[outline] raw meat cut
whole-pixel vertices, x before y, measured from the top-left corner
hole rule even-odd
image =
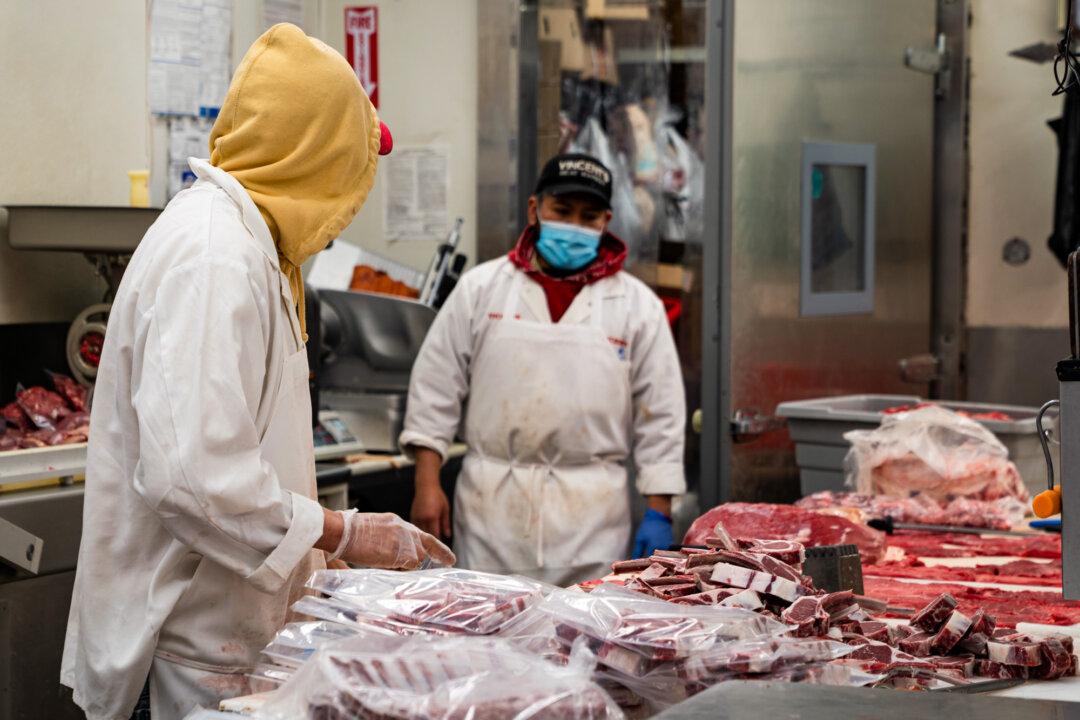
[[[926,657],[932,654],[932,648],[935,636],[934,634],[926,632],[921,632],[910,636],[899,641],[898,646],[902,651],[917,657]]]
[[[1003,642],[996,640],[992,640],[987,643],[987,653],[990,661],[1004,665],[1016,665],[1028,667],[1036,667],[1040,665],[1042,659],[1040,642]]]
[[[788,540],[755,540],[749,549],[750,552],[771,557],[790,566],[796,570],[800,570],[805,560],[805,547],[800,543]]]
[[[948,619],[957,605],[956,599],[947,593],[943,593],[937,597],[913,615],[911,624],[928,633],[936,633]]]
[[[733,538],[756,540],[790,540],[809,546],[857,544],[864,563],[874,563],[884,554],[885,542],[884,534],[840,517],[807,510],[789,505],[738,503],[729,503],[713,508],[695,520],[682,542],[686,545],[701,545],[711,536],[717,523],[721,523]]]
[[[928,495],[920,493],[904,497],[823,491],[803,498],[795,503],[799,507],[833,513],[843,512],[845,516],[863,521],[873,518],[889,518],[899,523],[936,524],[1003,529],[1008,529],[1020,523],[1025,515],[1027,507],[1025,503],[1011,497],[988,501],[961,497],[939,501]]]
[[[984,659],[976,659],[974,666],[974,674],[980,678],[997,679],[1002,679],[1027,678],[1029,673],[1029,668],[1024,666],[1006,665],[988,660]]]
[[[974,567],[926,566],[919,561],[913,559],[910,564],[869,565],[863,568],[863,576],[927,579],[932,580],[977,582],[1034,586],[1061,587],[1062,581],[1060,562],[1040,563],[1029,560],[1016,560],[1000,565],[981,564]]]
[[[724,526],[723,522],[717,522],[713,527],[710,536],[706,538],[706,545],[734,551],[740,549],[737,543],[732,537]]]
[[[710,579],[714,582],[733,587],[748,589],[775,596],[780,599],[792,602],[805,592],[802,586],[792,581],[769,574],[726,563],[717,563],[714,568]]]
[[[654,563],[648,558],[621,561],[617,561],[612,564],[612,569],[613,573],[624,573],[638,571],[644,571]]]
[[[931,646],[932,651],[938,654],[947,654],[958,644],[972,626],[972,619],[958,611],[953,611],[946,622],[934,637]]]
[[[958,415],[978,421],[987,421],[1010,422],[1014,420],[1012,416],[1004,412],[998,411],[992,411],[981,413],[974,413],[967,411],[954,409],[950,411]],[[913,411],[929,407],[941,407],[935,403],[922,402],[914,404],[900,405],[883,410],[882,414],[887,415],[891,415]]]
[[[17,390],[16,396],[18,404],[30,419],[38,428],[55,431],[58,421],[71,412],[61,396],[40,386],[35,386],[30,388]]]
[[[876,597],[887,599],[891,608],[919,608],[940,593],[949,593],[959,601],[959,609],[966,614],[973,614],[981,608],[994,617],[1000,626],[1012,627],[1021,622],[1054,625],[1071,625],[1080,623],[1080,602],[1063,600],[1058,592],[1010,591],[991,588],[975,588],[952,584],[922,584],[906,583],[891,579],[868,577],[863,579],[866,592]],[[904,617],[908,614],[889,609],[886,616]]]
[[[22,432],[27,432],[32,428],[32,424],[30,420],[17,402],[12,402],[0,409],[0,413],[7,424]]]
[[[887,537],[891,555],[893,547],[902,549],[905,554],[917,557],[974,557],[1003,556],[1029,558],[1061,559],[1061,534],[1046,533],[1023,536],[984,536],[968,534],[933,533],[918,533],[904,531]]]
[[[798,637],[808,637],[825,634],[829,630],[830,618],[822,604],[821,598],[813,596],[805,596],[797,599],[785,610],[781,614],[779,619],[786,624],[795,626],[794,635]]]
[[[992,637],[995,626],[995,619],[986,614],[984,610],[980,608],[972,617],[971,627],[959,644],[960,648],[981,657],[986,654],[988,640]]]
[[[1075,674],[1073,655],[1070,648],[1058,638],[1053,637],[1043,639],[1039,644],[1041,655],[1041,663],[1030,670],[1030,677],[1045,680],[1052,680]]]
[[[70,377],[65,375],[54,373],[48,373],[55,389],[68,403],[72,409],[82,412],[86,412],[87,389]]]

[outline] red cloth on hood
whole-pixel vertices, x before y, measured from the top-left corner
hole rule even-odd
[[[525,228],[514,247],[508,254],[508,258],[531,278],[540,284],[545,293],[552,321],[558,323],[583,287],[617,273],[623,268],[627,255],[627,246],[616,235],[606,232],[602,235],[597,258],[586,267],[572,275],[564,277],[556,277],[542,272],[535,261],[538,226],[530,225]]]

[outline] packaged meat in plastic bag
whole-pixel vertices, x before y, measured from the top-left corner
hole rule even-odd
[[[291,606],[294,612],[320,620],[344,625],[358,631],[365,631],[386,636],[410,636],[423,634],[438,635],[461,634],[430,626],[422,626],[400,622],[378,614],[371,613],[348,602],[332,598],[324,598],[305,596]]]
[[[12,402],[0,409],[0,415],[5,423],[10,427],[22,432],[26,432],[32,429],[33,425],[28,417],[17,402]]]
[[[396,720],[614,720],[624,716],[608,695],[590,678],[592,658],[585,652],[576,652],[569,666],[563,669],[529,654],[500,638],[468,636],[445,638],[421,636],[407,639],[372,642],[366,637],[337,641],[318,652],[266,701],[255,716],[261,720],[349,720],[356,718]]]
[[[844,464],[848,481],[860,493],[905,497],[917,493],[922,493],[940,502],[947,502],[960,497],[982,500],[1014,498],[1022,502],[1028,500],[1028,493],[1015,466],[1008,458],[1008,450],[993,433],[974,420],[937,406],[930,406],[903,413],[886,416],[875,430],[847,432],[844,436],[852,445]]]
[[[88,410],[87,399],[87,388],[80,384],[69,376],[49,371],[46,371],[57,393],[63,396],[72,409],[84,412]]]
[[[292,622],[280,630],[263,651],[263,655],[276,663],[298,667],[320,648],[332,642],[357,635],[360,629],[328,621]]]
[[[55,431],[60,420],[70,414],[71,412],[63,398],[56,393],[39,386],[27,388],[19,386],[16,392],[16,401],[20,407],[38,428]]]
[[[318,570],[308,582],[308,587],[355,606],[368,615],[381,616],[402,623],[473,634],[488,634],[497,631],[502,625],[556,588],[523,577],[509,576],[450,568],[438,568],[429,570],[404,573],[380,570]]]
[[[681,671],[685,678],[701,682],[715,682],[727,675],[748,675],[774,673],[788,666],[832,661],[850,654],[855,648],[842,642],[819,638],[798,638],[780,637],[745,640],[721,643],[688,659],[682,666]]]

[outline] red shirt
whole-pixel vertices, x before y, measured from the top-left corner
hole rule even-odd
[[[567,311],[581,289],[588,285],[615,274],[623,268],[627,255],[627,248],[624,242],[611,233],[605,232],[601,239],[597,258],[586,267],[572,275],[564,277],[554,277],[543,272],[536,261],[536,242],[538,238],[538,225],[528,225],[508,255],[509,259],[542,287],[545,293],[552,321],[557,323]]]

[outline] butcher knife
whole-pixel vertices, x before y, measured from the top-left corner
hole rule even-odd
[[[869,527],[891,534],[898,530],[905,530],[932,533],[951,533],[985,535],[1032,536],[1042,534],[1038,532],[1005,530],[959,526],[924,524],[895,522],[892,518],[880,518],[867,521]]]

